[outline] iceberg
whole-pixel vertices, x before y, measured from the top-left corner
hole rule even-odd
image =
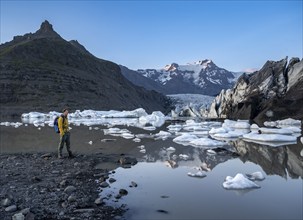
[[[224,182],[223,183],[223,187],[226,189],[240,190],[247,189],[260,188],[260,186],[250,180],[243,175],[244,174],[238,173],[235,177],[227,176]]]

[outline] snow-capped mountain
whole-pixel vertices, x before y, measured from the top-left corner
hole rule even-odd
[[[183,65],[175,63],[170,64],[161,69],[140,69],[136,71],[144,77],[152,80],[165,89],[160,90],[157,88],[154,90],[161,92],[165,91],[164,94],[171,94],[192,93],[208,95],[217,95],[223,89],[227,89],[232,87],[238,78],[239,74],[235,74],[231,72],[217,66],[212,60],[207,59]],[[121,73],[132,82],[132,79],[127,77],[125,73]],[[142,86],[138,81],[132,83]]]

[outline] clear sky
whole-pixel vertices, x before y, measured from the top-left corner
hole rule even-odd
[[[249,1],[160,1],[77,1],[41,1],[9,1],[1,0],[1,43],[12,40],[14,36],[36,31],[44,20],[48,20],[56,31],[66,40],[76,39],[97,57],[115,62],[126,66],[132,69],[147,68],[161,68],[170,63],[174,62],[182,64],[208,58],[213,60],[217,65],[231,71],[240,71],[250,68],[261,68],[267,60],[280,60],[286,56],[303,58],[302,34],[303,18],[302,14],[303,8],[303,0]]]

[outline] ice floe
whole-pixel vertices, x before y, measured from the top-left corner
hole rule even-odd
[[[172,140],[177,143],[182,143],[182,144],[191,142],[192,141],[196,139],[197,139],[199,138],[195,135],[189,134],[184,133],[186,134],[182,134],[182,135],[177,137]]]
[[[260,186],[255,183],[244,176],[243,174],[239,173],[234,177],[229,176],[228,175],[223,183],[223,187],[226,189],[242,190],[245,189],[260,188]]]
[[[221,146],[227,144],[224,142],[215,140],[208,138],[199,138],[194,140],[193,140],[188,144],[198,147],[205,147],[212,146],[210,147],[215,146]]]
[[[161,131],[153,136],[157,139],[163,139],[164,140],[171,136],[172,136],[172,134],[168,132],[164,131]]]
[[[177,150],[173,147],[170,147],[165,150],[169,151],[175,151]]]
[[[104,111],[86,110],[82,111],[78,110],[72,113],[72,111],[68,116],[70,124],[74,124],[78,126],[82,124],[87,126],[98,125],[126,125],[138,127],[145,127],[146,125],[155,127],[159,127],[163,125],[166,119],[166,117],[159,111],[154,112],[149,116],[143,108],[139,108],[132,111],[114,111],[116,110]],[[48,113],[33,112],[27,113],[23,113],[21,117],[23,123],[27,123],[32,124],[38,119],[43,122],[48,124],[51,126],[55,117],[61,115],[61,113],[52,111]]]
[[[204,172],[200,171],[196,172],[198,173],[194,173],[188,172],[187,175],[191,177],[196,177],[201,178],[206,177],[206,174]]]
[[[184,160],[188,160],[189,156],[185,154],[179,154],[179,158]]]
[[[293,130],[286,128],[262,128],[264,127],[258,129],[262,132],[260,133],[269,134],[282,134],[289,135],[294,133]]]
[[[246,174],[246,175],[250,180],[255,181],[261,181],[265,179],[264,174],[263,176],[262,172],[258,171],[250,174]]]
[[[279,134],[266,134],[250,133],[248,134],[244,134],[243,137],[245,139],[258,141],[267,142],[296,142],[297,138],[294,136]]]
[[[264,125],[267,127],[276,127],[281,128],[296,127],[300,129],[301,125],[301,121],[299,120],[297,120],[289,118],[288,119],[273,121],[268,121],[264,122]]]

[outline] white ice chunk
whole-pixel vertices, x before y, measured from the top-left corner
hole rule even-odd
[[[200,138],[190,141],[190,144],[194,146],[200,147],[204,146],[202,147],[213,146],[220,146],[225,145],[225,142],[223,142],[215,140],[208,138]]]
[[[127,111],[117,112],[117,111],[111,114],[107,114],[102,116],[102,117],[109,118],[139,118],[144,116],[148,116],[147,115],[146,111],[142,108],[137,108],[139,109],[136,109],[132,111]]]
[[[92,145],[93,142],[91,141],[89,141],[88,144]]]
[[[182,134],[182,135],[177,137],[173,139],[174,142],[179,143],[188,143],[196,139],[197,139],[199,138],[195,135],[189,134],[184,133],[186,134]]]
[[[178,124],[174,124],[176,125],[170,125],[166,128],[168,128],[170,132],[177,132],[181,130],[182,129],[182,125]]]
[[[142,149],[138,152],[145,153],[146,153],[146,149]]]
[[[204,172],[200,171],[196,172],[198,173],[194,173],[188,172],[187,175],[191,177],[197,177],[202,178],[206,176],[206,174]]]
[[[146,147],[144,145],[141,145],[137,147],[142,150],[143,149]]]
[[[291,129],[283,128],[259,128],[260,131],[265,134],[284,134],[288,135],[293,134],[293,131]]]
[[[141,142],[141,139],[136,137],[136,138],[133,139],[133,141],[139,143],[137,142]]]
[[[190,157],[188,155],[184,154],[179,154],[179,158],[185,160],[186,160]]]
[[[260,186],[248,179],[242,174],[240,173],[238,173],[235,177],[227,176],[225,180],[225,182],[223,182],[223,187],[226,189],[233,189],[238,190],[256,188],[260,188]]]
[[[155,134],[155,137],[170,137],[172,134],[168,132],[164,131],[160,131],[159,133]]]
[[[261,181],[265,179],[264,175],[259,171],[258,171],[256,172],[255,172],[251,174],[246,174],[246,175],[249,179],[253,181],[258,180],[256,181]]]
[[[126,139],[130,139],[134,138],[134,135],[130,133],[122,133],[121,136]]]
[[[259,129],[259,126],[256,124],[252,124],[250,128],[251,129]]]
[[[214,150],[208,149],[207,152],[207,154],[212,155],[216,155],[217,154]]]
[[[151,131],[156,130],[156,127],[152,126],[144,126],[146,127],[142,127],[142,129]]]
[[[243,129],[250,129],[250,124],[248,122],[244,121],[239,121],[235,123],[234,128]]]
[[[209,134],[213,134],[226,133],[228,132],[228,130],[222,127],[218,128],[211,128],[211,131],[210,129]]]
[[[153,126],[158,127],[162,126],[165,122],[165,116],[162,112],[158,111],[153,112],[151,115],[144,115],[139,118],[139,122],[144,125],[149,124],[151,124]]]
[[[244,133],[243,138],[250,140],[253,140],[267,142],[295,142],[297,138],[294,136],[285,135],[279,134],[264,134],[252,133],[248,133],[250,134],[245,134]]]
[[[173,151],[177,150],[173,147],[170,147],[165,150],[169,151]]]

